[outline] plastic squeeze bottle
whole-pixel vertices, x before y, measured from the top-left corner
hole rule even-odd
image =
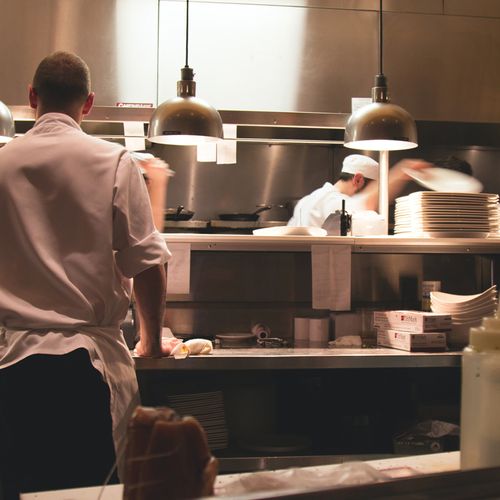
[[[461,450],[461,468],[465,469],[500,466],[500,306],[495,315],[483,318],[481,326],[470,329],[469,345],[464,349],[462,360],[461,426],[460,446]]]

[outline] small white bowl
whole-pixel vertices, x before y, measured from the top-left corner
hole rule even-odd
[[[436,301],[431,302],[431,310],[434,312],[450,314],[453,316],[466,315],[479,315],[488,312],[497,308],[497,300],[492,300],[476,306],[460,307],[453,307],[449,305],[442,305],[435,302]]]
[[[435,299],[443,304],[446,303],[450,304],[475,302],[484,298],[492,295],[496,295],[496,285],[494,285],[486,290],[478,294],[468,295],[464,295],[452,294],[439,291],[431,291],[430,293],[431,299]]]

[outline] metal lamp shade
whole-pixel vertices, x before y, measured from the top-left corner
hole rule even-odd
[[[15,129],[13,117],[8,107],[0,100],[0,143],[5,143],[10,141],[15,135]]]
[[[411,149],[417,147],[417,131],[415,121],[408,112],[399,106],[385,102],[374,102],[361,108],[351,115],[346,126],[344,138],[344,147],[355,149],[381,151],[402,150]]]
[[[217,141],[223,138],[223,128],[221,116],[218,111],[205,101],[194,96],[178,96],[166,101],[156,108],[151,118],[149,127],[148,138],[151,142],[163,144],[184,145],[195,145],[200,143]]]

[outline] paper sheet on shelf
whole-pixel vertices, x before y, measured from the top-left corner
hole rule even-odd
[[[236,139],[237,135],[237,125],[233,124],[223,124],[224,140],[217,142],[217,164],[237,164],[237,143]]]
[[[144,135],[145,135],[143,122],[136,122],[126,121],[123,123],[124,129],[125,143],[125,147],[130,151],[141,151],[146,148]]]
[[[167,293],[172,294],[190,294],[190,271],[191,245],[188,243],[167,243],[168,247],[172,254],[172,256],[168,263]]]
[[[326,309],[334,311],[350,310],[351,306],[351,247],[348,245],[313,245],[311,249],[312,271],[312,303],[313,309]]]
[[[196,145],[197,155],[197,162],[216,162],[217,156],[217,146],[215,142],[207,142]]]

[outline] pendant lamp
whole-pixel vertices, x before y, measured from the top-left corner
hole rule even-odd
[[[15,135],[15,129],[13,117],[8,107],[0,100],[0,143],[6,143],[10,141]]]
[[[185,66],[181,70],[181,80],[177,82],[177,96],[164,102],[157,107],[150,120],[148,135],[149,141],[162,144],[187,145],[196,145],[201,143],[218,141],[223,138],[223,128],[221,116],[217,110],[205,101],[196,97],[196,84],[193,69],[189,67],[188,59],[189,9],[189,0],[186,0],[186,51]]]
[[[382,0],[380,0],[379,19],[379,73],[375,78],[375,85],[372,89],[372,103],[362,107],[352,114],[346,126],[344,138],[344,146],[348,148],[377,151],[405,150],[417,147],[417,131],[415,121],[407,111],[401,107],[390,103],[386,76],[383,73],[383,37]]]

